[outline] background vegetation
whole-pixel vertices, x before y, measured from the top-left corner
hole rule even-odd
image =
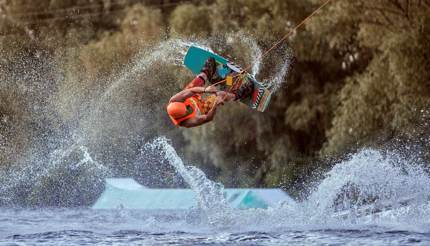
[[[0,164],[5,168],[20,165],[24,156],[49,152],[61,145],[62,141],[79,135],[97,161],[113,167],[119,175],[133,175],[150,185],[163,186],[164,182],[145,179],[135,161],[142,158],[140,151],[143,144],[154,136],[167,135],[185,158],[228,186],[279,186],[297,193],[312,171],[330,166],[331,160],[366,146],[376,147],[418,145],[425,158],[428,151],[428,109],[430,105],[430,0],[333,1],[264,62],[260,77],[267,78],[272,74],[271,68],[281,63],[286,50],[292,50],[295,58],[294,67],[275,96],[267,113],[259,114],[237,104],[221,108],[214,123],[190,130],[179,130],[171,126],[164,111],[164,106],[170,96],[193,77],[176,62],[148,61],[149,72],[123,76],[133,70],[137,56],[148,60],[156,50],[176,45],[172,40],[203,40],[219,52],[230,56],[243,65],[249,65],[245,50],[240,49],[241,38],[237,34],[255,39],[262,50],[266,49],[324,2],[320,0],[218,0],[204,1],[96,0],[92,1],[70,0],[0,0]],[[232,44],[228,44],[228,37],[236,37]],[[145,175],[152,175],[147,167]]]

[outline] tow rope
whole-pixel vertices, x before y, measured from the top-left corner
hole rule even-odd
[[[264,59],[271,51],[277,47],[282,43],[290,36],[295,33],[298,29],[311,19],[315,14],[331,2],[333,0],[327,0],[326,2],[321,5],[316,9],[309,15],[304,19],[289,32],[286,35],[276,42],[268,49],[262,54],[261,59]],[[237,78],[241,75],[248,71],[251,67],[252,69],[252,64],[251,64],[237,74],[227,79],[229,80],[233,78]],[[227,78],[215,83],[211,85],[218,85],[222,83],[226,83]],[[232,86],[232,88],[234,87],[236,86]],[[231,91],[230,89],[229,92]]]

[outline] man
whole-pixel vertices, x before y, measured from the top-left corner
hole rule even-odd
[[[214,85],[204,89],[205,84],[214,84],[218,79],[216,76],[216,62],[214,58],[208,58],[203,67],[200,74],[199,74],[187,85],[186,85],[184,90],[178,93],[171,98],[167,107],[168,114],[172,121],[176,126],[187,127],[187,128],[201,125],[206,123],[212,121],[216,113],[217,107],[224,101],[221,95],[226,95],[221,92],[218,92]],[[201,95],[205,93],[214,94],[204,99],[203,99]]]
[[[238,100],[242,98],[250,96],[253,90],[253,84],[248,82],[241,86],[238,90],[231,93],[217,90],[215,86],[203,87],[206,83],[213,84],[221,80],[223,80],[217,76],[216,69],[216,60],[210,57],[205,63],[199,75],[197,75],[195,79],[186,86],[184,90],[178,93],[171,98],[167,107],[167,112],[173,123],[177,126],[186,127],[186,128],[199,126],[212,121],[216,113],[217,107],[228,101]],[[215,94],[203,100],[201,94],[206,93]]]
[[[219,91],[213,86],[208,87],[194,87],[186,89],[178,93],[171,98],[167,107],[167,112],[173,123],[177,126],[185,127],[187,128],[199,126],[212,121],[216,113],[217,107],[227,100],[231,98],[226,92]],[[209,93],[217,95],[209,99],[203,101],[200,95],[203,93]],[[208,102],[210,106],[205,106]]]

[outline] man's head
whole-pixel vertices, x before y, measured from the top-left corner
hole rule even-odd
[[[185,104],[181,102],[171,102],[173,103],[169,103],[167,107],[167,112],[172,118],[177,119],[184,117],[187,115],[187,108]]]

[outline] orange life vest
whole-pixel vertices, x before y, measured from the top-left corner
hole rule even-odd
[[[211,95],[202,100],[201,101],[201,110],[202,114],[208,114],[208,113],[214,106],[216,102],[216,95]]]
[[[186,106],[190,106],[192,108],[192,112],[189,114],[181,118],[177,119],[174,118],[169,115],[170,118],[175,125],[178,126],[184,121],[191,118],[195,117],[196,115],[200,115],[202,114],[201,107],[202,107],[201,104],[202,103],[199,97],[195,96],[188,98],[184,101],[184,103]]]

